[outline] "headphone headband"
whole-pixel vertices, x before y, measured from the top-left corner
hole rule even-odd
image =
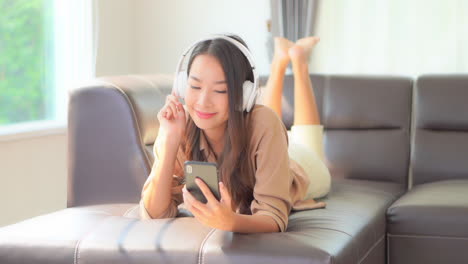
[[[184,51],[177,65],[173,88],[177,91],[181,81],[179,75],[183,71],[188,70],[182,68],[187,65],[185,65],[184,60],[187,56],[189,57],[195,46],[206,40],[223,39],[233,44],[242,52],[249,62],[254,79],[252,84],[251,82],[251,89],[246,89],[252,92],[246,98],[247,101],[249,101],[247,111],[249,111],[252,105],[257,94],[258,82],[258,75],[252,54],[250,52],[242,43],[228,36],[220,34],[215,34],[202,38],[195,42]]]
[[[225,35],[219,34],[212,34],[212,35],[200,39],[187,48],[183,53],[180,59],[176,69],[176,72],[180,72],[183,64],[182,62],[186,56],[195,46],[201,42],[208,40],[212,40],[220,38],[228,41],[233,44],[238,48],[241,50],[241,51],[245,56],[249,62],[253,72],[254,78],[254,84],[256,83],[256,79],[257,75],[256,67],[254,62],[252,54],[250,52],[243,44],[236,40],[232,38]]]

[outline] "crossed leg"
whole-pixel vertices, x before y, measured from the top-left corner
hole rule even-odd
[[[294,125],[320,124],[320,120],[311,81],[309,75],[308,62],[312,49],[319,41],[319,37],[309,37],[300,39],[295,43],[279,36],[274,39],[275,49],[271,69],[271,73],[267,82],[265,92],[263,99],[263,103],[271,108],[281,117],[281,105],[283,85],[285,72],[288,64],[291,60],[293,70],[294,82]]]
[[[331,177],[326,162],[323,145],[323,126],[321,126],[313,89],[308,70],[308,61],[312,49],[319,40],[317,37],[308,37],[299,40],[295,43],[283,38],[275,38],[275,52],[271,69],[271,73],[267,82],[263,99],[263,103],[271,108],[281,117],[281,103],[284,77],[287,65],[290,61],[292,64],[294,79],[294,123],[291,129],[288,133],[289,142],[288,151],[290,158],[298,163],[306,172],[310,180],[305,198],[306,199],[323,197],[328,194],[331,184]]]

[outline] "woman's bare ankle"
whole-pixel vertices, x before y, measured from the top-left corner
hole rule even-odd
[[[310,57],[308,53],[300,46],[299,45],[295,45],[289,49],[289,53],[293,66],[296,65],[301,65],[308,64],[309,59]]]
[[[297,41],[296,42],[288,51],[289,56],[292,62],[295,63],[300,63],[298,64],[304,63],[308,64],[308,62],[310,58],[312,50],[316,44],[320,41],[320,38],[316,37],[305,37],[307,38],[302,38]]]
[[[274,63],[281,66],[285,66],[289,63],[290,59],[288,52],[289,48],[293,46],[295,44],[294,43],[287,39],[282,37],[275,37],[274,40],[274,50],[273,63]]]

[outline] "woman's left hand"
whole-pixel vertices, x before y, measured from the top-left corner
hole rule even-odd
[[[220,202],[216,199],[206,184],[201,179],[195,179],[196,183],[199,187],[207,200],[206,204],[199,201],[184,187],[183,192],[184,203],[186,204],[187,208],[201,223],[211,227],[227,231],[232,231],[234,227],[236,214],[231,207],[231,196],[222,182],[219,183],[219,188],[221,196]]]

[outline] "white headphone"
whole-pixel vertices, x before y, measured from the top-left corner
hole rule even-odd
[[[193,44],[184,52],[177,65],[173,87],[173,91],[182,98],[184,98],[186,94],[187,86],[187,70],[188,62],[184,61],[185,57],[190,58],[191,53],[194,47],[199,43],[207,40],[220,39],[224,39],[235,45],[245,56],[248,60],[250,64],[254,79],[253,83],[247,79],[243,84],[243,105],[242,110],[246,110],[248,112],[251,110],[255,102],[258,92],[258,74],[254,62],[253,57],[250,52],[243,44],[236,40],[228,36],[219,34],[215,34],[208,37],[203,38],[199,40]]]

